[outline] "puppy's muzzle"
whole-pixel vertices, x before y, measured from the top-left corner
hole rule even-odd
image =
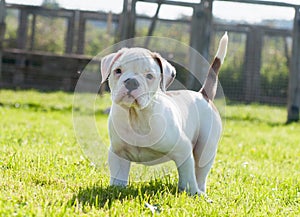
[[[129,92],[129,93],[134,90],[136,90],[139,86],[139,82],[134,78],[129,78],[125,80],[124,83],[126,88]]]

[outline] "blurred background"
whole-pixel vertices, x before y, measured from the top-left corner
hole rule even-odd
[[[216,51],[218,42],[222,34],[227,30],[230,38],[228,53],[220,75],[220,81],[227,99],[232,102],[259,103],[287,106],[288,114],[288,121],[299,120],[300,90],[300,2],[296,0],[283,1],[277,0],[161,0],[112,0],[108,1],[100,0],[75,1],[59,0],[0,0],[0,58],[0,88],[15,89],[35,89],[43,91],[52,91],[61,90],[69,92],[73,91],[81,72],[89,61],[100,52],[118,42],[129,38],[145,36],[157,36],[175,39],[195,49],[210,62]],[[189,63],[190,59],[189,55],[182,53],[172,46],[161,45],[160,53],[170,61],[175,56]],[[197,85],[185,70],[178,69],[178,79],[190,89],[199,89]],[[152,40],[145,40],[145,48],[157,42]]]

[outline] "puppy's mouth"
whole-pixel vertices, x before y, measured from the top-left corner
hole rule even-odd
[[[132,95],[131,92],[132,91],[128,91],[126,97],[125,95],[121,101],[119,102],[123,103],[121,102],[125,102],[125,104],[129,101],[130,105],[129,103],[128,107],[140,107],[139,104],[139,100],[137,100],[141,97],[137,97],[137,98]]]
[[[148,104],[149,100],[149,98],[147,94],[139,94],[135,93],[135,94],[131,91],[126,91],[128,92],[118,93],[114,98],[114,102],[124,107],[131,108],[137,108],[141,109],[145,108]]]

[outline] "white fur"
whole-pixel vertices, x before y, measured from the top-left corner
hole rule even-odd
[[[112,106],[109,118],[109,133],[111,144],[109,152],[109,164],[111,176],[110,185],[127,185],[131,161],[152,165],[166,161],[173,160],[178,168],[179,180],[179,189],[188,191],[192,194],[206,192],[206,179],[215,157],[218,142],[221,135],[222,125],[219,114],[211,102],[206,100],[200,92],[184,90],[164,92],[166,87],[174,78],[170,76],[170,72],[175,69],[165,60],[159,57],[165,71],[161,73],[159,63],[152,57],[157,55],[145,49],[137,48],[130,48],[116,53],[103,58],[101,67],[103,80],[109,77],[109,83],[112,93]],[[129,91],[125,84],[128,79],[134,79],[139,84],[135,89]],[[223,42],[221,42],[218,54],[224,59],[225,52]],[[122,69],[122,74],[116,73],[116,69]],[[161,85],[163,80],[167,80],[168,84]]]
[[[217,52],[216,57],[218,57],[221,61],[222,64],[223,62],[227,52],[228,36],[227,32],[225,32],[225,33],[222,37],[219,43],[218,51]]]

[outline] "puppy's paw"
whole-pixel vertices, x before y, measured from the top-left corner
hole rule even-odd
[[[122,180],[114,178],[111,178],[110,181],[110,185],[113,186],[118,186],[123,187],[127,186],[127,181],[126,180]]]
[[[213,200],[209,198],[207,194],[204,192],[201,191],[196,194],[195,195],[199,196],[204,199],[207,203],[213,203]]]
[[[179,186],[178,189],[179,192],[185,192],[189,195],[192,196],[196,195],[200,195],[204,194],[204,193],[200,191],[197,187],[192,188],[190,187],[185,187]]]
[[[211,199],[206,195],[204,198],[207,203],[211,203],[212,205],[213,201],[212,199]]]

